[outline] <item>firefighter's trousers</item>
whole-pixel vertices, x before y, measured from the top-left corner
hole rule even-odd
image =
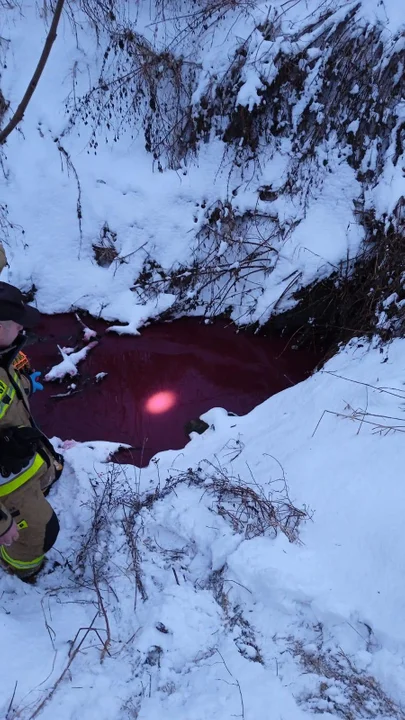
[[[55,470],[53,466],[47,469],[45,475],[42,469],[27,482],[16,490],[1,498],[3,504],[13,517],[18,527],[19,537],[10,547],[0,546],[0,556],[4,564],[15,574],[24,579],[37,573],[43,564],[46,553],[53,547],[59,532],[59,522],[56,514],[44,495],[55,479]]]

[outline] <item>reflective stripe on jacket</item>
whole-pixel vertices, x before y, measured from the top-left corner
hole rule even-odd
[[[0,380],[0,420],[3,419],[6,413],[9,409],[16,395],[16,389],[12,384],[8,385],[2,380]],[[16,371],[12,371],[12,377],[17,386],[20,387],[21,391],[24,392],[24,389]]]

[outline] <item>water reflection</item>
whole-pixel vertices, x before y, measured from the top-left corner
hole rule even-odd
[[[99,333],[99,343],[79,366],[79,376],[74,378],[75,390],[69,390],[72,378],[60,383],[47,383],[43,392],[36,393],[32,400],[35,417],[48,435],[81,441],[106,440],[126,443],[136,448],[129,459],[139,465],[145,465],[156,452],[166,449],[181,449],[187,439],[184,429],[186,423],[217,405],[240,416],[273,394],[305,378],[319,360],[309,353],[289,350],[287,340],[276,338],[266,338],[235,332],[234,328],[222,322],[206,325],[196,318],[147,327],[140,336],[120,336],[106,332],[107,324],[93,319],[86,320],[87,324]],[[56,346],[83,347],[83,329],[74,314],[54,316],[45,316],[39,331],[39,341],[26,349],[34,368],[45,372],[61,360]],[[95,379],[99,373],[107,373],[99,382]]]

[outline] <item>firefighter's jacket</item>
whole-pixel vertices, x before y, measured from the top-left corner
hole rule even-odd
[[[33,427],[37,428],[31,415],[28,398],[32,391],[31,382],[27,371],[16,369],[19,365],[18,361],[21,356],[21,349],[25,343],[25,338],[18,338],[15,344],[9,348],[0,349],[0,430],[12,427]],[[14,475],[10,475],[6,478],[0,474],[0,536],[9,530],[12,524],[12,517],[2,503],[2,498],[15,491],[34,477],[41,477],[46,475],[50,468],[54,469],[55,456],[52,452],[52,447],[48,439],[43,435],[43,441],[34,456],[23,470]]]

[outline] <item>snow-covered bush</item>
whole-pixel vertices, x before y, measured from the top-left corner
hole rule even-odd
[[[316,280],[329,278],[327,306],[334,307],[335,316],[326,317],[322,287],[315,290],[321,297],[322,319],[310,312],[312,327],[330,325],[337,329],[333,339],[347,339],[338,328],[364,333],[378,332],[378,318],[387,295],[387,283],[402,287],[402,261],[393,247],[387,255],[396,255],[395,267],[384,251],[401,231],[402,188],[397,181],[388,209],[380,203],[389,174],[400,175],[404,133],[403,109],[405,50],[402,32],[389,32],[383,23],[370,22],[362,3],[314,2],[293,21],[283,5],[262,6],[246,2],[215,3],[198,0],[191,6],[178,0],[155,3],[151,25],[142,24],[138,11],[128,14],[121,3],[102,3],[95,1],[81,6],[97,28],[103,56],[98,77],[86,91],[71,94],[66,105],[71,115],[67,133],[83,122],[91,128],[90,148],[97,152],[102,141],[117,142],[121,136],[143,133],[145,145],[160,172],[171,167],[185,174],[207,143],[220,142],[218,172],[227,176],[226,193],[213,202],[201,198],[187,257],[169,265],[162,264],[150,248],[133,286],[142,302],[165,292],[176,296],[170,314],[196,312],[210,317],[227,311],[238,324],[264,323],[280,312],[300,303],[303,288],[311,285],[315,277],[302,258],[303,254],[318,256]],[[297,242],[298,235],[316,231],[309,221],[312,204],[343,171],[352,184],[352,207],[347,216],[347,251],[335,262],[327,261],[328,236],[314,253],[309,242]],[[207,43],[213,46],[225,36],[226,49],[218,65],[213,64],[214,50],[206,56]],[[250,29],[243,39],[230,29],[244,22]],[[356,294],[356,301],[348,309],[342,297]],[[377,266],[378,284],[372,273]],[[352,328],[355,313],[360,320]]]

